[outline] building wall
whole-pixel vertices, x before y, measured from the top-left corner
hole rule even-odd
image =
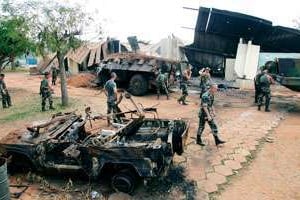
[[[260,46],[254,45],[253,46],[250,40],[248,44],[244,44],[240,43],[238,47],[235,64],[235,71],[237,75],[239,78],[250,79],[254,79],[255,76],[257,71],[258,61],[259,56]]]
[[[226,59],[225,74],[225,80],[228,81],[232,81],[236,79],[236,74],[234,69],[235,63],[235,59],[228,58]]]
[[[69,70],[70,73],[74,75],[74,74],[78,74],[79,73],[79,69],[78,64],[74,61],[72,59],[68,58]]]

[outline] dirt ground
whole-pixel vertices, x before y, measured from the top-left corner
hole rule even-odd
[[[273,134],[274,139],[274,143],[265,143],[257,156],[247,169],[243,169],[238,175],[233,177],[222,193],[212,198],[223,199],[299,199],[300,172],[300,157],[298,144],[300,139],[299,134],[300,131],[299,122],[300,117],[299,110],[294,113],[289,115],[287,119],[283,121]],[[188,143],[194,142],[197,127],[199,100],[197,93],[189,95],[189,106],[183,106],[179,105],[176,100],[180,96],[178,92],[171,94],[171,99],[168,101],[165,96],[162,96],[160,101],[157,101],[156,95],[150,94],[144,97],[134,97],[135,101],[142,103],[145,107],[156,105],[159,112],[159,117],[164,118],[185,118],[190,120],[191,125]],[[140,189],[134,199],[195,199],[183,194],[183,192],[194,193],[193,182],[186,182],[179,169],[177,171],[173,171],[170,176],[170,180],[163,182],[154,183],[154,187],[147,189]],[[232,94],[228,94],[222,93],[217,95],[216,99],[217,109],[217,116],[223,116],[217,119],[219,125],[225,124],[228,120],[233,120],[246,108],[254,112],[256,108],[252,106],[252,92],[244,91],[239,91]],[[87,88],[76,88],[68,85],[69,96],[79,102],[71,106],[69,110],[77,110],[83,113],[85,106],[91,106],[93,113],[105,113],[106,109],[106,96],[98,90]],[[18,92],[12,92],[12,98],[13,102],[22,102],[24,96],[38,96],[38,93],[41,76],[32,76],[22,73],[8,73],[6,76],[6,81],[9,88],[14,91],[21,90]],[[4,136],[13,130],[24,125],[34,119],[38,120],[45,119],[46,115],[34,115],[29,118],[22,119],[11,122],[5,122],[1,121],[2,117],[8,114],[0,108],[0,138]],[[292,92],[281,87],[276,88],[275,94],[277,95],[274,101],[282,107],[299,98],[299,94]],[[39,186],[35,185],[20,199],[39,199],[35,195]],[[121,110],[127,110],[132,108],[130,102],[124,102],[121,106]],[[208,141],[208,145],[212,145],[212,139],[207,128],[206,132],[205,140]],[[47,180],[58,186],[65,183],[69,179],[64,179],[59,181]],[[61,92],[58,84],[55,88],[55,96],[59,97]],[[62,198],[54,198],[53,195],[44,195],[42,199],[64,199]],[[158,193],[170,193],[167,195],[158,196]],[[76,187],[81,187],[78,182]],[[275,104],[272,108],[277,109]],[[268,115],[262,112],[261,115]],[[175,187],[171,188],[172,183]],[[197,196],[197,199],[203,199]]]

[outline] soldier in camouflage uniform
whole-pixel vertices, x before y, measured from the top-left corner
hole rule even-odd
[[[49,102],[49,109],[50,109],[54,110],[52,97],[53,89],[50,85],[49,82],[50,74],[47,72],[46,72],[42,81],[41,80],[40,89],[40,94],[42,97],[42,111],[46,111],[46,109],[45,109],[47,98]]]
[[[191,76],[191,70],[189,66],[187,66],[187,69],[183,71],[182,77],[180,83],[180,88],[182,91],[182,96],[177,100],[179,104],[185,105],[189,105],[186,102],[186,98],[188,95],[188,81],[190,80]]]
[[[58,70],[54,67],[52,67],[52,74],[51,72],[52,76],[52,85],[56,85],[56,82],[58,74]]]
[[[213,136],[215,141],[216,146],[217,145],[225,143],[225,141],[220,140],[218,136],[218,128],[214,120],[215,114],[214,105],[213,107],[214,99],[214,95],[217,91],[217,85],[211,85],[208,91],[205,92],[202,96],[201,101],[201,105],[198,116],[199,118],[199,125],[197,133],[197,138],[196,143],[202,146],[206,146],[205,145],[202,140],[201,136],[204,130],[206,121],[207,121],[212,131]]]
[[[254,103],[256,104],[258,103],[258,99],[260,92],[261,94],[261,89],[260,78],[263,74],[264,66],[263,66],[259,68],[261,69],[260,70],[255,77],[254,80],[255,95],[255,99]]]
[[[3,108],[7,108],[11,106],[12,106],[11,101],[11,99],[5,83],[4,80],[5,76],[4,74],[0,74],[0,92],[2,100],[2,104]]]
[[[157,77],[156,78],[157,96],[157,99],[159,99],[161,92],[162,90],[166,95],[168,100],[169,98],[169,94],[166,84],[166,79],[167,79],[165,74],[161,73],[161,72],[159,69],[156,73]]]
[[[265,96],[265,112],[270,112],[269,106],[270,104],[271,96],[271,92],[270,85],[275,83],[272,77],[268,74],[268,70],[266,68],[263,72],[263,73],[259,80],[260,80],[260,85],[261,90],[258,98],[258,110],[261,110],[261,107],[263,103],[263,99]]]
[[[117,105],[117,99],[118,101],[117,92],[117,87],[115,81],[117,77],[116,73],[112,72],[111,74],[111,78],[105,83],[104,87],[106,96],[107,96],[107,114],[111,114],[116,113],[118,112]],[[115,118],[114,116],[112,117],[108,117],[107,120],[108,126],[111,125],[111,118]]]
[[[203,69],[199,71],[200,77],[200,100],[202,96],[209,88],[211,83],[210,72],[210,68],[206,67],[208,68],[203,68]]]

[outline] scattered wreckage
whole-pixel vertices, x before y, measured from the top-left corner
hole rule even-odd
[[[62,172],[82,172],[87,176],[96,180],[103,174],[111,173],[111,185],[114,190],[129,193],[133,192],[137,182],[140,178],[144,180],[162,176],[167,172],[171,164],[174,153],[182,155],[188,134],[189,122],[181,119],[175,120],[157,118],[156,107],[144,108],[135,104],[130,95],[126,95],[134,104],[136,109],[117,114],[122,118],[122,123],[114,123],[112,127],[107,127],[104,118],[110,116],[100,115],[92,117],[90,108],[86,108],[86,116],[84,117],[73,112],[67,113],[60,113],[53,115],[49,121],[29,127],[25,130],[18,133],[10,134],[5,138],[0,141],[0,147],[11,161],[9,165],[9,169],[16,168],[30,167],[35,170],[42,172],[55,171]],[[146,118],[144,114],[150,112],[154,114],[154,118]],[[95,127],[98,121],[101,127]],[[131,114],[126,118],[123,114]]]
[[[167,88],[169,83],[173,84],[175,77],[175,73],[181,73],[181,64],[180,62],[158,57],[145,55],[136,53],[117,53],[109,55],[107,59],[102,62],[98,68],[97,77],[96,81],[98,86],[103,86],[110,77],[110,72],[114,72],[118,75],[117,81],[121,86],[127,89],[133,95],[138,96],[142,96],[146,94],[150,89],[156,88],[156,77],[155,72],[158,70],[167,75]]]

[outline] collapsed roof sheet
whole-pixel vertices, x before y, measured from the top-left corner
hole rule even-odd
[[[300,31],[295,29],[279,26],[272,26],[272,22],[264,19],[252,16],[230,11],[201,7],[199,11],[197,22],[195,30],[195,37],[194,42],[195,46],[201,47],[201,44],[199,44],[199,37],[197,37],[200,33],[204,33],[210,35],[217,35],[228,38],[232,39],[234,41],[238,41],[239,38],[243,38],[247,40],[252,40],[254,44],[257,44],[261,46],[262,51],[283,52],[300,52]]]

